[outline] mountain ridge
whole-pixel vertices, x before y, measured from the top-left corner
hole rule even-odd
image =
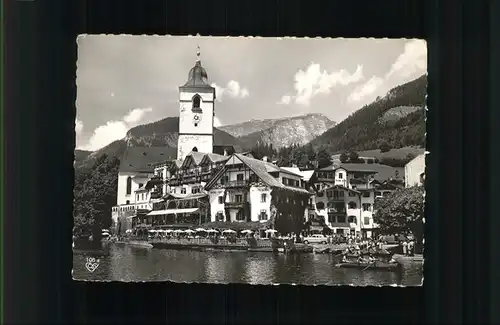
[[[370,150],[378,148],[383,144],[393,148],[399,148],[407,146],[414,146],[425,147],[425,108],[427,84],[427,77],[425,74],[420,77],[411,81],[393,88],[382,98],[378,98],[373,102],[356,111],[344,120],[309,142],[314,148],[325,147],[331,152]]]

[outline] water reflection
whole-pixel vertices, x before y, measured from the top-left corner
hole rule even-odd
[[[73,260],[74,264],[73,278],[83,280],[116,281],[163,281],[186,282],[233,283],[265,284],[280,283],[314,285],[340,285],[345,284],[364,285],[420,285],[422,276],[422,264],[414,264],[405,266],[402,273],[379,271],[334,268],[335,262],[333,256],[328,254],[322,255],[307,254],[301,255],[289,255],[265,253],[229,252],[203,252],[179,250],[153,249],[138,248],[124,245],[111,245],[109,256],[101,257],[99,267],[92,273],[85,268],[86,255],[80,254],[74,254]]]

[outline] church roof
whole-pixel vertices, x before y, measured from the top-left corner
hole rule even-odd
[[[195,65],[189,72],[188,77],[188,81],[181,87],[191,87],[202,88],[213,89],[213,88],[208,82],[208,76],[206,71],[205,68],[201,65],[201,61],[197,60],[199,61],[196,61]]]
[[[120,172],[154,172],[154,164],[159,162],[176,159],[177,149],[168,147],[128,147],[121,159],[120,168]]]

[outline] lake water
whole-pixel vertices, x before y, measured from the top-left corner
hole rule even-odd
[[[73,254],[73,278],[79,280],[116,281],[158,281],[224,283],[273,284],[278,283],[312,285],[343,285],[348,284],[365,286],[370,285],[393,285],[415,286],[421,284],[423,268],[422,263],[413,263],[403,266],[402,272],[394,272],[335,268],[333,256],[329,254],[312,254],[290,255],[267,253],[231,252],[207,252],[180,250],[138,248],[119,244],[111,244],[109,256],[101,257],[97,269],[93,272],[89,272],[85,266],[87,254]]]

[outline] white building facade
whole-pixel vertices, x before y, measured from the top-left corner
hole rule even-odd
[[[409,162],[405,166],[405,187],[410,187],[414,186],[423,185],[425,180],[425,153],[416,157]]]
[[[195,65],[190,71],[188,77],[188,81],[183,86],[179,87],[179,103],[180,107],[179,120],[179,131],[177,160],[183,160],[192,151],[197,152],[212,153],[214,144],[213,133],[215,110],[215,101],[216,97],[215,88],[208,83],[208,76],[206,71],[202,66],[199,57]]]

